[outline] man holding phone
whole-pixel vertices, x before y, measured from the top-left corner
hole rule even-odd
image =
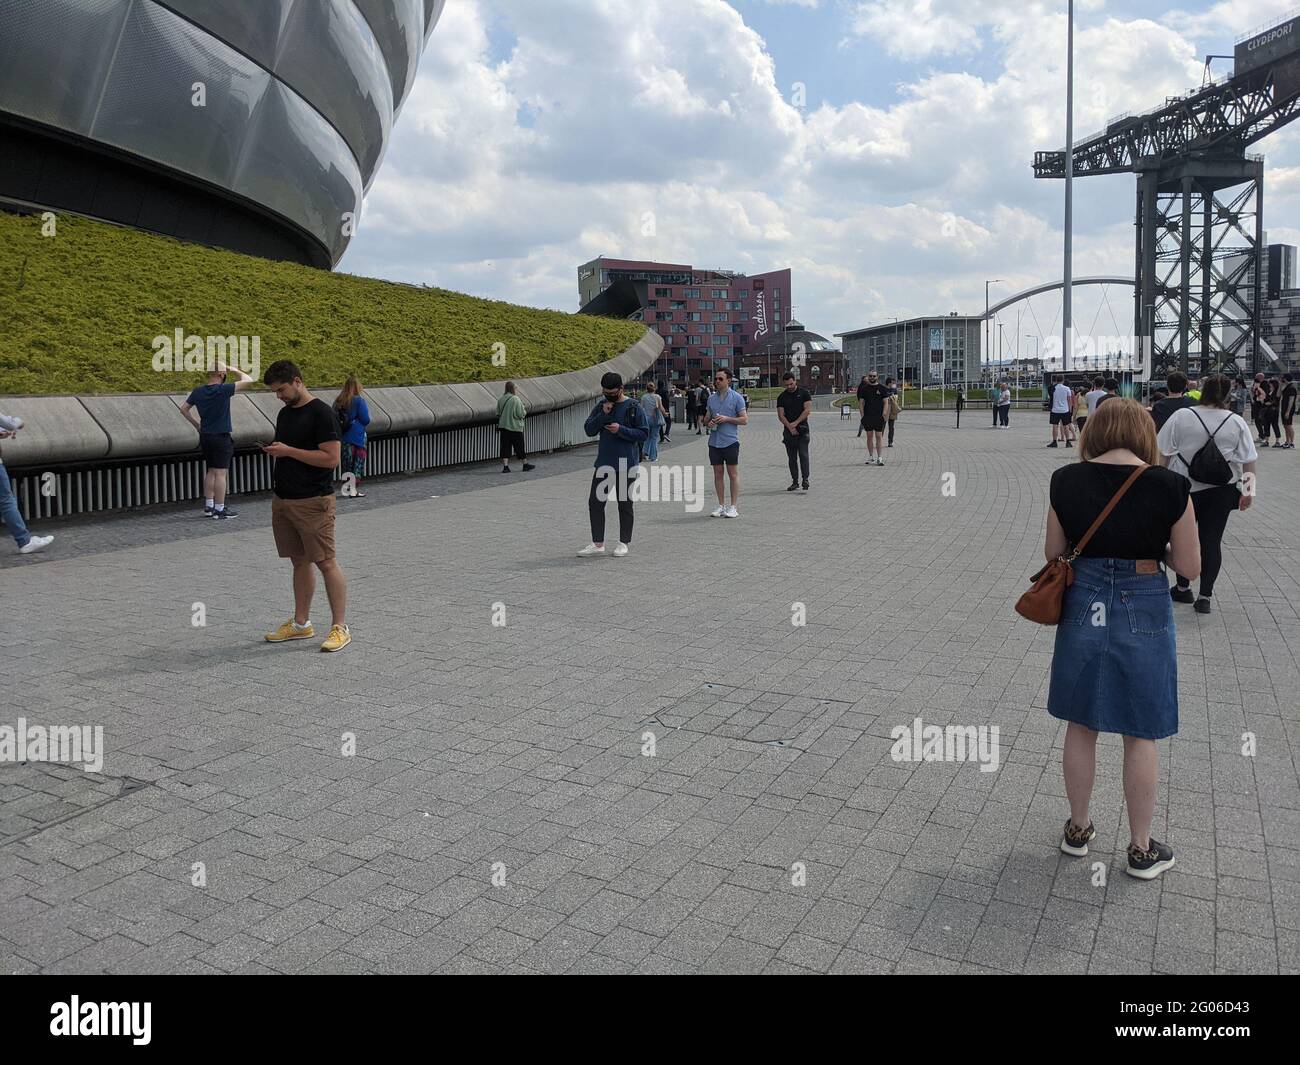
[[[605,554],[605,505],[612,494],[616,498],[619,517],[619,542],[611,552],[616,558],[628,555],[633,528],[633,505],[629,489],[629,477],[640,461],[640,450],[649,432],[658,431],[649,427],[639,401],[624,396],[622,375],[611,371],[603,375],[601,384],[603,396],[585,421],[585,435],[599,439],[588,503],[592,542],[578,553],[579,558]]]
[[[708,432],[708,454],[714,473],[715,490],[719,505],[710,515],[715,518],[738,518],[737,504],[740,488],[740,477],[738,469],[739,443],[739,427],[748,424],[747,406],[743,397],[731,386],[733,378],[729,369],[719,369],[715,377],[716,390],[708,399],[705,426]],[[725,505],[724,468],[731,488],[731,505]]]
[[[336,652],[352,641],[345,619],[347,590],[345,577],[335,558],[335,501],[332,472],[338,467],[341,446],[337,419],[329,405],[311,395],[303,382],[300,369],[291,360],[277,360],[267,370],[263,379],[284,405],[277,418],[275,440],[262,449],[275,460],[273,477],[272,528],[278,554],[292,562],[295,616],[264,638],[275,643],[314,637],[310,609],[315,589],[314,565],[322,573],[332,613],[332,627],[320,651]]]

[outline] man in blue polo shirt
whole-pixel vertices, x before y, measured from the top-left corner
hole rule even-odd
[[[716,390],[708,399],[705,425],[709,434],[708,443],[709,458],[714,471],[715,490],[719,505],[710,515],[715,518],[739,518],[736,505],[741,487],[738,468],[739,440],[738,428],[748,423],[745,399],[731,386],[732,376],[728,369],[719,369],[715,377]],[[730,482],[731,506],[725,505],[724,466]]]
[[[208,384],[193,389],[180,409],[182,414],[199,431],[200,449],[207,468],[205,475],[205,515],[218,520],[233,518],[236,514],[225,507],[228,471],[234,450],[230,403],[235,392],[254,383],[251,377],[238,368],[228,368],[217,362],[208,374]],[[226,383],[227,372],[239,376],[237,383]],[[199,419],[194,419],[192,409],[198,409]]]

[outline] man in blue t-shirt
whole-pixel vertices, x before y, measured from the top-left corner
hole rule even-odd
[[[738,466],[739,444],[739,427],[747,424],[748,419],[745,399],[731,386],[732,376],[728,369],[719,369],[715,376],[716,391],[707,400],[705,427],[709,433],[708,442],[709,459],[714,471],[715,490],[719,505],[710,516],[717,518],[738,518],[737,504],[740,487]],[[731,506],[725,505],[724,476],[724,465],[730,482]]]
[[[237,515],[227,509],[225,505],[228,471],[234,450],[230,406],[231,398],[237,390],[244,389],[253,384],[253,378],[238,368],[228,368],[218,362],[208,374],[208,384],[193,389],[180,409],[181,413],[199,432],[200,451],[207,468],[205,475],[205,516],[224,521]],[[226,383],[227,373],[233,373],[240,378],[237,383]],[[197,420],[192,413],[196,408],[199,413]]]

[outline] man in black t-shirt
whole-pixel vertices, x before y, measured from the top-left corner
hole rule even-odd
[[[867,435],[868,459],[866,465],[883,466],[882,444],[885,427],[885,401],[890,392],[879,380],[877,371],[870,371],[858,388],[857,396],[862,417],[862,425]]]
[[[793,372],[787,372],[784,376],[785,389],[777,399],[778,416],[783,427],[783,442],[786,449],[792,482],[786,491],[794,491],[800,488],[800,474],[802,471],[802,489],[806,492],[809,488],[809,459],[810,427],[809,422],[812,406],[812,396],[806,388],[800,387]]]
[[[339,464],[340,440],[337,419],[329,406],[309,393],[297,366],[289,360],[278,360],[267,369],[263,379],[284,405],[277,418],[275,441],[262,449],[275,460],[273,475],[272,528],[278,554],[292,561],[295,616],[265,637],[269,643],[311,638],[315,633],[309,615],[315,588],[313,565],[322,573],[332,613],[332,627],[320,650],[330,652],[339,651],[352,640],[345,620],[347,587],[345,577],[336,560],[334,536],[335,512],[333,473]]]
[[[1168,397],[1157,401],[1153,404],[1151,411],[1157,433],[1176,410],[1197,405],[1192,398],[1184,394],[1189,384],[1188,378],[1179,371],[1173,371],[1167,377]]]

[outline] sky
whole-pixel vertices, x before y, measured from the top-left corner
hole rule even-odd
[[[578,265],[600,255],[757,272],[791,267],[794,315],[824,335],[920,314],[983,311],[986,279],[999,278],[993,298],[1062,277],[1063,182],[1032,178],[1033,154],[1065,145],[1066,0],[450,0],[431,37],[340,270],[534,306],[576,311]],[[1201,83],[1206,53],[1230,53],[1237,37],[1293,11],[1300,0],[1186,0],[1180,7],[1155,0],[1078,0],[1076,5],[1075,140],[1122,112],[1140,112]],[[1132,276],[1135,178],[1116,175],[1075,179],[1074,274]],[[1266,155],[1265,224],[1271,241],[1300,242],[1300,126],[1300,121],[1253,146]]]

